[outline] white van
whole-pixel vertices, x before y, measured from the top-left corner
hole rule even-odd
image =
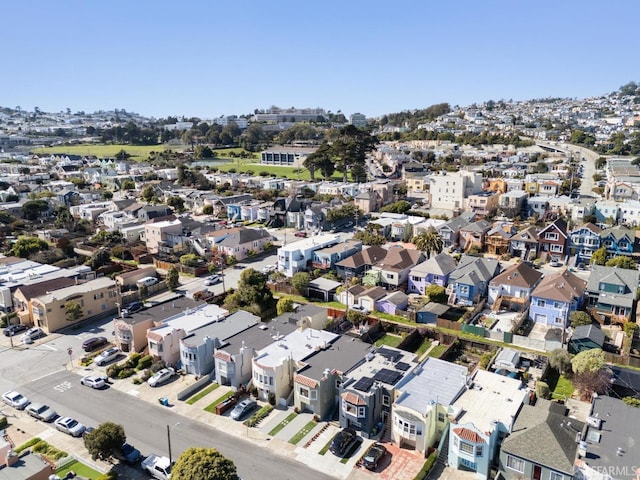
[[[139,288],[144,285],[144,286],[148,287],[157,284],[159,280],[155,277],[144,277],[136,282],[136,284]]]

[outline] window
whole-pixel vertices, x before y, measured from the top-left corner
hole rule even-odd
[[[537,302],[537,306],[540,307],[545,307],[546,305],[546,301],[542,299],[539,299]]]
[[[562,304],[559,302],[554,302],[554,304],[553,305],[555,309],[559,309],[562,308]]]
[[[507,468],[511,469],[520,473],[524,473],[525,464],[524,460],[514,457],[510,455],[506,455],[506,464]]]
[[[390,396],[388,395],[383,395],[382,400],[382,405],[385,406],[390,406]]]
[[[553,252],[562,252],[563,250],[563,245],[553,244],[550,246],[550,250]]]
[[[438,422],[443,422],[445,421],[445,417],[444,413],[440,412],[438,414]]]
[[[302,386],[299,390],[299,393],[301,397],[306,398],[308,399],[310,395],[309,394],[309,390],[306,388],[302,388]]]
[[[460,446],[459,448],[461,452],[466,453],[472,455],[474,454],[474,446],[471,444],[464,442],[460,442]]]
[[[553,241],[557,241],[558,239],[558,233],[553,232],[547,232],[545,235],[545,239],[548,240]]]
[[[357,408],[357,416],[361,418],[364,417],[365,417],[366,411],[366,410],[364,406],[361,406]]]
[[[454,437],[454,445],[457,449],[459,446],[459,441],[458,437]]]
[[[386,276],[387,279],[392,279],[394,278],[394,274],[387,273]]]
[[[564,476],[562,474],[555,472],[551,471],[550,473],[549,480],[563,480]]]
[[[619,248],[623,249],[627,249],[628,247],[628,243],[626,242],[620,242],[619,244]]]
[[[478,445],[477,447],[476,445],[476,456],[478,457],[482,457],[483,455],[483,447],[482,445]]]
[[[469,293],[469,287],[466,285],[459,285],[459,291],[461,295],[468,295]]]

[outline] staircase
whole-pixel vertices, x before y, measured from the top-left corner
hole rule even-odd
[[[440,447],[437,463],[445,466],[448,465],[448,461],[449,439],[449,428],[447,427],[441,440],[439,445]]]
[[[499,311],[503,300],[503,296],[501,294],[495,302],[492,309],[495,313],[495,311]]]
[[[391,415],[388,415],[383,426],[383,431],[379,441],[382,443],[391,443],[392,441],[392,432]]]

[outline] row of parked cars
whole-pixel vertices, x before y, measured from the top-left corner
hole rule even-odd
[[[52,422],[57,430],[75,437],[80,437],[86,429],[84,425],[71,417],[65,416],[59,416],[55,410],[46,404],[41,403],[31,402],[23,395],[16,391],[8,391],[3,394],[2,398],[5,403],[19,410],[23,410],[32,417],[45,422]]]
[[[337,456],[343,457],[350,454],[354,449],[356,445],[360,444],[362,440],[354,429],[350,428],[345,428],[336,434],[332,440],[329,448],[332,453]],[[367,450],[360,460],[361,465],[370,470],[376,470],[378,466],[388,453],[386,447],[379,443],[373,443]]]
[[[47,335],[40,327],[34,327],[30,328],[24,324],[13,324],[3,329],[3,334],[8,337],[12,337],[16,335],[21,332],[25,332],[20,336],[20,342],[24,344],[31,344],[36,340]]]

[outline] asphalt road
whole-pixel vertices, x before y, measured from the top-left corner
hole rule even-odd
[[[129,441],[145,455],[152,453],[168,455],[167,425],[171,425],[171,437],[172,455],[175,460],[183,450],[193,446],[214,447],[236,464],[240,476],[245,480],[259,480],[275,478],[296,480],[312,478],[321,480],[334,478],[311,469],[300,463],[281,456],[276,456],[268,449],[259,447],[239,437],[230,435],[199,422],[177,414],[161,406],[148,403],[114,388],[95,390],[79,385],[79,376],[67,370],[60,370],[19,386],[18,390],[34,401],[42,402],[51,406],[61,415],[74,417],[86,425],[95,426],[106,421],[111,421],[123,425]]]
[[[577,158],[580,165],[583,165],[583,175],[581,179],[581,185],[579,189],[581,196],[595,196],[592,190],[596,186],[592,176],[596,173],[595,162],[600,156],[598,153],[583,147],[577,146],[576,145],[553,142],[543,142],[541,141],[537,144],[556,149],[568,155],[572,154]],[[581,160],[583,156],[587,160],[583,162]]]

